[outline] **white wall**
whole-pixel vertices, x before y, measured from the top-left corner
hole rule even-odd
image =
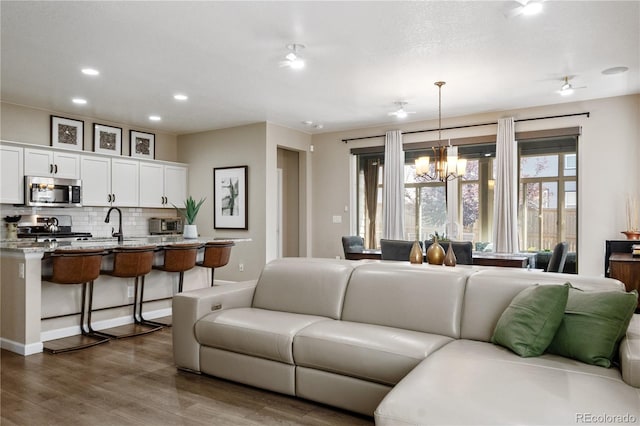
[[[84,151],[93,152],[93,124],[95,123],[118,127],[122,128],[122,156],[129,156],[130,151],[129,136],[129,130],[136,130],[155,134],[155,160],[177,161],[177,135],[159,131],[149,128],[132,127],[121,123],[111,122],[98,118],[85,115],[73,115],[2,102],[0,106],[0,139],[11,141],[50,146],[51,136],[51,126],[50,119],[51,115],[60,116],[67,118],[84,121]]]
[[[581,116],[516,123],[516,132],[576,126],[582,126],[582,134],[578,143],[579,179],[579,199],[578,234],[579,270],[580,274],[603,275],[604,241],[608,239],[625,239],[621,233],[626,227],[625,198],[628,193],[640,194],[640,172],[637,166],[640,162],[640,95],[628,96],[480,114],[443,119],[443,127],[491,122],[503,117],[512,116],[518,119],[584,112],[591,112],[591,117]],[[351,211],[344,212],[345,205],[350,207],[351,187],[349,183],[351,148],[384,145],[383,137],[344,143],[340,139],[383,134],[388,130],[399,129],[407,131],[437,128],[437,120],[407,123],[399,122],[388,125],[345,132],[327,133],[313,136],[312,142],[314,146],[312,179],[314,183],[313,201],[312,252],[315,257],[333,257],[343,255],[340,237],[355,232],[349,226]],[[496,125],[445,131],[442,138],[450,138],[496,134]],[[434,140],[438,132],[405,135],[404,142],[412,142]],[[342,224],[331,223],[334,215],[342,216]]]
[[[196,200],[206,196],[207,200],[201,209],[196,222],[200,234],[209,237],[250,238],[251,242],[239,242],[232,250],[229,264],[215,273],[217,279],[237,281],[257,278],[264,264],[276,256],[277,246],[276,234],[277,204],[276,188],[277,182],[277,146],[298,150],[307,150],[310,142],[310,136],[300,132],[269,123],[259,123],[232,128],[178,136],[179,157],[177,161],[189,163],[189,192]],[[213,230],[213,169],[217,167],[239,166],[248,165],[248,230]],[[244,272],[239,271],[239,264],[244,264]],[[308,199],[306,186],[304,192],[304,199]],[[306,158],[300,162],[307,162]]]

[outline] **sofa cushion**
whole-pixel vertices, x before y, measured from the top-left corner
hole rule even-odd
[[[376,409],[375,422],[377,426],[398,425],[572,425],[590,422],[587,416],[625,416],[633,422],[640,418],[640,392],[622,382],[618,369],[606,369],[551,354],[530,358],[521,358],[504,348],[484,342],[457,340],[446,345],[423,361],[392,389]],[[626,423],[621,419],[616,423]],[[610,421],[600,423],[615,423]]]
[[[382,326],[344,321],[323,321],[311,325],[300,331],[294,338],[294,358],[296,365],[327,371],[393,386],[427,356],[453,340],[449,337]]]
[[[352,271],[354,267],[352,262],[344,260],[299,258],[285,258],[272,261],[265,266],[257,283],[252,306],[256,308],[303,314],[324,316],[339,320],[343,305],[344,293]]]
[[[493,268],[477,272],[470,276],[467,282],[464,307],[464,311],[462,315],[461,336],[463,338],[489,342],[498,320],[515,295],[527,287],[538,284],[542,285],[551,284],[561,285],[568,282],[574,287],[589,291],[624,291],[624,285],[620,282],[609,278],[595,277],[555,273],[547,273],[509,268]]]
[[[618,346],[627,329],[632,316],[637,306],[638,294],[635,290],[629,293],[619,292],[587,292],[571,289],[569,295],[564,318],[548,350],[549,352],[580,360],[587,363],[610,368],[612,359],[616,355]]]
[[[346,292],[342,320],[367,323],[442,335],[455,338],[459,337],[461,315],[467,276],[472,272],[471,268],[446,268],[435,265],[412,265],[408,263],[382,262],[366,264],[358,267],[353,273]]]
[[[318,321],[328,321],[326,317],[322,317],[250,308],[238,308],[214,312],[200,319],[195,326],[195,332],[196,338],[201,345],[292,364],[293,364],[292,344],[294,335],[300,330]]]
[[[492,337],[492,342],[510,349],[517,354],[524,357],[537,356],[541,355],[550,344],[563,318],[568,295],[569,285],[565,284],[561,286],[557,285],[536,286],[528,287],[517,294],[499,319]]]

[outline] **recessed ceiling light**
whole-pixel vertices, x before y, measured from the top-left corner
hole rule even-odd
[[[626,72],[629,68],[625,66],[616,66],[618,67],[614,67],[606,69],[602,71],[602,74],[607,75],[611,75],[620,74]]]
[[[96,76],[100,74],[101,73],[97,70],[92,68],[83,68],[81,71],[83,74],[92,76]]]
[[[174,99],[180,101],[184,101],[188,100],[188,96],[183,94],[175,94],[174,97]]]
[[[161,117],[156,115],[151,115],[147,118],[149,118],[149,120],[154,121],[160,121],[161,119]]]
[[[74,98],[73,97],[72,102],[76,104],[81,105],[87,104],[87,100],[80,98]]]
[[[538,1],[532,1],[534,0],[530,1],[523,7],[522,12],[524,15],[529,16],[537,14],[541,12],[543,7],[542,3]]]

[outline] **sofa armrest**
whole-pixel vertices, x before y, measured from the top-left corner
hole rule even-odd
[[[257,280],[252,280],[180,293],[173,296],[172,309],[172,327],[174,362],[178,368],[200,372],[200,366],[199,358],[200,352],[200,346],[196,339],[194,329],[195,323],[201,318],[211,312],[223,309],[242,307],[250,307],[252,302]]]
[[[634,314],[629,325],[626,335],[621,342],[619,352],[622,377],[626,383],[640,389],[640,314]]]

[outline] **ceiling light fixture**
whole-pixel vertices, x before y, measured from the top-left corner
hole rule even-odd
[[[301,44],[294,43],[286,46],[290,51],[285,57],[286,60],[285,65],[293,69],[301,69],[305,67],[305,61],[301,57],[299,52],[306,47]]]
[[[417,112],[413,111],[406,111],[403,107],[409,103],[405,101],[397,101],[393,103],[398,106],[398,110],[391,112],[387,114],[391,116],[396,116],[397,118],[402,119],[406,118],[409,114],[414,114]]]
[[[100,74],[101,73],[97,70],[92,68],[85,68],[81,69],[81,71],[83,74],[91,76],[96,76]]]
[[[529,16],[537,14],[541,12],[543,8],[543,7],[542,3],[538,1],[533,0],[528,2],[524,5],[522,12],[523,15]]]
[[[430,175],[430,157],[426,156],[420,157],[415,160],[415,169],[416,177],[428,180],[437,180],[441,182],[445,182],[455,179],[464,175],[466,167],[466,159],[458,159],[458,156],[447,152],[447,148],[452,148],[449,140],[449,146],[443,146],[440,144],[442,139],[441,136],[442,127],[441,120],[441,92],[442,86],[446,84],[444,81],[438,81],[434,83],[438,88],[438,97],[439,101],[438,110],[438,137],[437,146],[432,147],[434,155],[434,173]],[[449,171],[450,166],[455,167],[455,170]]]
[[[567,96],[572,95],[574,91],[573,87],[569,82],[567,77],[564,78],[564,82],[562,85],[560,89],[560,94],[563,96]]]
[[[175,94],[174,97],[174,99],[180,101],[184,101],[188,100],[188,96],[183,94]]]
[[[607,75],[611,75],[620,74],[628,71],[629,68],[625,66],[616,66],[618,67],[614,67],[606,69],[602,71],[602,74]]]
[[[73,97],[72,102],[79,105],[83,105],[87,104],[87,100],[80,98],[74,98]]]
[[[151,115],[147,118],[149,118],[149,120],[154,121],[161,121],[161,117],[156,115]]]

